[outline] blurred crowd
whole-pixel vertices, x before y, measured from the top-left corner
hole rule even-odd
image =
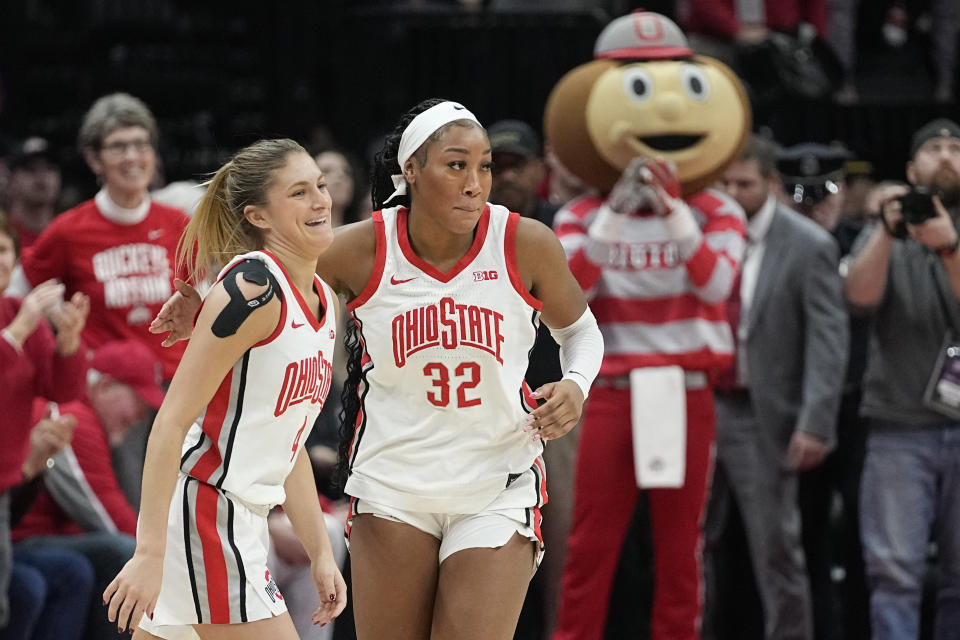
[[[951,368],[960,350],[960,266],[953,264],[960,238],[960,125],[942,118],[913,132],[902,176],[876,176],[869,159],[839,141],[782,146],[758,132],[715,186],[745,212],[747,256],[735,287],[734,335],[748,335],[738,319],[756,299],[761,259],[785,264],[763,308],[805,337],[794,345],[782,334],[755,353],[757,340],[740,344],[737,355],[752,366],[715,390],[718,416],[716,460],[706,519],[704,637],[840,639],[950,637],[960,625],[960,449],[960,372]],[[102,640],[119,635],[106,619],[100,594],[134,551],[143,457],[152,418],[183,352],[183,343],[166,348],[147,328],[185,270],[177,258],[178,239],[204,189],[198,179],[163,184],[156,157],[160,133],[150,107],[133,95],[112,92],[91,104],[78,125],[76,147],[99,186],[93,194],[62,183],[62,150],[30,131],[6,131],[0,166],[0,438],[0,640],[46,638]],[[819,90],[844,103],[858,102],[853,34],[857,0],[794,2],[689,0],[676,8],[696,49],[727,61],[739,71],[758,102],[787,80],[756,71],[757,56],[789,55],[775,34],[797,37],[793,47],[824,41],[828,49],[821,72],[831,76]],[[562,165],[535,124],[509,118],[487,125],[495,167],[491,201],[555,228],[556,213],[596,194]],[[554,441],[545,453],[551,479],[544,531],[548,552],[528,595],[517,638],[547,638],[557,624],[577,475],[592,472],[577,463],[577,436]],[[882,3],[881,36],[894,48],[918,32],[932,43],[936,82],[930,100],[945,103],[955,100],[958,5],[955,0],[895,1]],[[816,410],[767,443],[769,459],[753,459],[744,452],[743,402],[778,402],[776,378],[800,352],[816,343],[821,351],[806,354],[805,374],[822,377]],[[309,624],[316,600],[305,554],[280,508],[270,515],[274,574],[302,638],[351,638],[349,614],[322,630]],[[605,598],[607,637],[643,636],[630,601],[649,599],[649,568],[643,560],[650,544],[642,532],[648,506],[641,501],[622,547],[620,569]],[[306,145],[325,174],[337,227],[370,216],[367,163],[321,129]],[[339,410],[336,384],[307,444],[339,560],[349,564],[341,533],[347,506],[333,481]],[[528,380],[534,388],[558,373],[557,347],[544,330],[532,355]],[[787,234],[782,252],[773,248],[776,233]],[[754,492],[757,478],[774,492]]]

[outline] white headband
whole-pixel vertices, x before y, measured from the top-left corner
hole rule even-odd
[[[431,107],[417,115],[404,130],[400,141],[397,161],[402,173],[391,175],[395,191],[386,199],[385,203],[397,196],[407,194],[407,184],[402,172],[405,163],[422,144],[436,131],[450,122],[467,119],[480,124],[474,115],[461,104],[447,101]]]

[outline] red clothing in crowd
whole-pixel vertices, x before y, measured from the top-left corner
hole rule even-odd
[[[83,508],[100,522],[101,530],[122,532],[132,536],[136,536],[137,514],[126,498],[119,484],[112,465],[111,453],[106,434],[88,400],[84,399],[59,406],[61,415],[73,415],[77,422],[71,446],[73,456],[66,456],[68,471],[75,479],[76,485],[84,489]],[[12,539],[17,541],[34,536],[79,534],[85,532],[57,503],[44,488],[12,532]]]
[[[802,21],[813,25],[821,36],[825,33],[827,22],[827,0],[756,0],[763,3],[766,18],[765,26],[772,30],[790,32],[794,32]],[[687,31],[733,39],[741,25],[736,13],[735,0],[689,0],[684,26]]]
[[[72,356],[64,358],[57,355],[54,335],[46,321],[41,319],[36,329],[24,342],[22,351],[17,351],[5,338],[0,338],[0,405],[2,409],[1,434],[3,444],[0,448],[0,493],[22,481],[22,466],[29,452],[29,434],[34,422],[32,418],[33,398],[39,396],[58,402],[68,402],[82,393],[86,383],[86,350],[83,346]],[[22,301],[14,298],[0,298],[0,328],[5,327],[17,316]]]
[[[161,347],[163,337],[149,333],[148,326],[174,290],[176,245],[189,219],[181,210],[152,202],[144,220],[130,225],[119,224],[104,217],[94,200],[89,200],[58,216],[23,255],[21,262],[25,276],[33,287],[54,277],[66,284],[66,297],[79,290],[89,296],[91,308],[83,334],[85,342],[94,349],[108,341],[134,339],[151,347],[164,367],[164,379],[171,379],[187,343],[181,342],[169,348]]]

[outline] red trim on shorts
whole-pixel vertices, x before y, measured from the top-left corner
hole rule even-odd
[[[402,253],[408,261],[427,275],[440,282],[447,283],[459,274],[477,255],[483,246],[488,229],[490,216],[489,205],[486,205],[480,217],[476,227],[473,242],[469,250],[448,272],[444,273],[422,259],[416,254],[409,242],[407,226],[407,219],[408,209],[402,207],[397,214],[397,227],[398,243]]]
[[[221,540],[217,527],[217,514],[220,493],[213,486],[200,482],[198,486],[195,510],[195,519],[198,533],[201,540],[208,605],[210,613],[210,622],[214,624],[230,624],[230,616],[227,568]]]
[[[542,311],[543,303],[532,295],[525,287],[522,280],[517,263],[516,236],[520,215],[514,212],[510,212],[506,226],[505,235],[504,246],[507,269],[511,283],[519,295],[523,298],[525,302],[538,311]]]
[[[367,302],[379,287],[383,275],[386,257],[386,237],[383,218],[382,211],[374,211],[371,216],[374,226],[376,238],[375,264],[369,280],[364,288],[357,297],[347,303],[348,310],[352,310]]]

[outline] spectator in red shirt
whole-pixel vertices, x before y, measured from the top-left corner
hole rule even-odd
[[[136,339],[150,347],[164,366],[164,379],[171,379],[185,347],[181,344],[165,350],[159,338],[148,332],[148,325],[166,299],[174,292],[176,245],[189,219],[183,211],[152,201],[148,189],[155,175],[158,132],[154,117],[143,101],[122,92],[100,97],[85,114],[78,136],[78,145],[88,166],[97,176],[102,188],[93,198],[56,217],[22,256],[22,275],[15,273],[11,289],[18,295],[51,278],[60,279],[69,294],[78,290],[89,296],[92,312],[83,337],[92,349],[112,340]]]
[[[35,427],[31,417],[32,398],[41,396],[57,401],[70,400],[81,392],[85,365],[84,350],[80,335],[89,310],[89,300],[79,292],[66,302],[62,301],[63,287],[55,282],[43,282],[24,299],[0,298],[0,410],[4,414],[0,424],[0,548],[0,637],[12,639],[39,637],[73,638],[90,595],[91,571],[88,561],[79,555],[56,549],[40,554],[17,554],[11,550],[10,526],[16,519],[20,504],[28,504],[50,463],[50,458],[71,440],[73,420],[49,416]],[[19,254],[17,235],[5,216],[0,213],[0,294],[6,289]]]
[[[91,361],[87,379],[87,394],[80,399],[60,406],[59,412],[77,419],[72,444],[54,457],[55,465],[48,471],[44,480],[45,488],[11,533],[17,549],[65,548],[81,553],[91,561],[95,575],[95,593],[101,593],[134,553],[137,514],[122,492],[112,465],[110,447],[122,440],[128,428],[144,419],[152,409],[158,408],[163,398],[161,364],[148,347],[135,340],[109,342],[99,348]],[[103,614],[102,603],[94,597],[87,625],[86,640],[103,640],[113,637],[120,638],[114,623],[109,622]]]

